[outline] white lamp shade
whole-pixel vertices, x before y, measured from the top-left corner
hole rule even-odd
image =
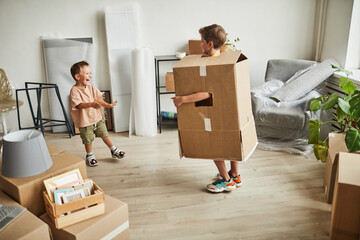
[[[41,132],[37,130],[22,130],[14,132],[8,134],[3,137],[2,171],[2,175],[9,177],[17,178],[24,177],[28,177],[36,175],[46,171],[53,165],[52,161],[46,144],[43,136]]]

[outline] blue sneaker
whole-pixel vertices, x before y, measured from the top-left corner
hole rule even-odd
[[[222,179],[217,180],[211,184],[207,185],[207,190],[211,192],[218,193],[225,191],[231,191],[235,189],[236,189],[236,185],[234,181],[233,181],[231,177],[229,181],[224,181],[226,180]]]
[[[236,187],[240,187],[242,184],[241,180],[241,176],[239,175],[236,177],[232,177],[231,172],[230,170],[228,173],[231,179],[235,182],[236,186]]]

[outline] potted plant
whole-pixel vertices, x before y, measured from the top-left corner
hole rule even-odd
[[[314,144],[314,153],[317,159],[326,162],[328,150],[328,137],[323,142],[320,138],[320,129],[323,124],[336,123],[340,130],[337,132],[345,134],[345,142],[349,152],[354,152],[360,150],[360,90],[356,89],[355,84],[347,78],[353,73],[338,66],[332,65],[336,72],[340,72],[345,73],[346,77],[339,77],[339,87],[343,90],[345,94],[344,96],[340,96],[336,93],[332,93],[330,96],[324,95],[312,100],[310,106],[310,111],[316,111],[321,109],[321,111],[329,111],[336,106],[336,114],[332,114],[334,119],[334,120],[326,122],[322,122],[319,120],[309,120],[309,144]]]
[[[240,38],[238,37],[235,38],[233,42],[231,42],[231,41],[228,37],[228,33],[226,33],[226,40],[224,44],[221,48],[221,52],[229,51],[233,51],[237,50],[236,47],[235,43],[240,41]]]

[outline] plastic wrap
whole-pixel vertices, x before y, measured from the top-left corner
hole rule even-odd
[[[157,133],[156,106],[154,63],[154,57],[150,48],[137,48],[132,51],[132,97],[129,133],[130,137],[134,129],[135,134],[141,136],[155,136]]]
[[[97,87],[95,69],[96,71],[96,50],[93,44],[91,43],[73,40],[63,39],[43,39],[44,56],[47,82],[57,84],[59,89],[63,104],[69,119],[71,119],[70,112],[70,91],[72,86],[76,83],[70,73],[70,68],[75,63],[84,60],[88,62],[92,68],[92,76],[93,74],[92,84]],[[49,94],[50,114],[50,119],[64,120],[64,116],[62,111],[59,111],[60,103],[54,91]],[[66,126],[57,126],[53,128],[53,132],[66,132],[68,131]]]

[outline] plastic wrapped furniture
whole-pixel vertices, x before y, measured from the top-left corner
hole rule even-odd
[[[311,100],[321,95],[316,89],[323,81],[333,74],[331,64],[337,64],[335,61],[328,59],[319,64],[313,61],[290,59],[275,59],[268,61],[264,84],[251,90],[253,112],[256,125],[257,134],[260,142],[268,142],[283,141],[280,145],[285,142],[287,146],[303,144],[307,144],[308,134],[308,124],[310,119],[320,118],[320,113],[311,115],[309,108]],[[295,94],[301,97],[294,97]]]

